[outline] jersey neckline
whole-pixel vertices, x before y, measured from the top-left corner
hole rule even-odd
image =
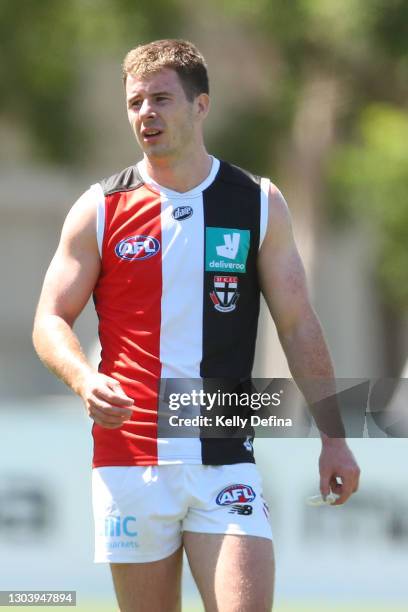
[[[220,167],[220,161],[213,156],[210,156],[212,164],[209,174],[201,183],[190,190],[185,192],[180,192],[164,187],[152,179],[148,174],[144,160],[137,163],[137,168],[144,183],[155,190],[167,196],[174,198],[186,198],[199,195],[201,193],[214,181]]]

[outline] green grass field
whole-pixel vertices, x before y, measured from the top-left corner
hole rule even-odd
[[[273,612],[407,612],[407,605],[394,605],[370,603],[348,603],[338,604],[327,602],[306,603],[298,602],[284,603],[276,602]],[[79,602],[76,607],[68,607],[64,606],[52,607],[35,607],[35,610],[46,612],[51,609],[60,610],[71,610],[77,612],[118,612],[114,602],[93,602]],[[204,612],[202,605],[194,602],[185,602],[181,612]],[[16,610],[16,607],[2,607],[3,610],[12,612]],[[164,611],[153,611],[156,612],[166,612]]]

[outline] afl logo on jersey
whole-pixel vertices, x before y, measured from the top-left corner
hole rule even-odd
[[[180,221],[190,218],[193,214],[193,208],[190,206],[181,206],[173,210],[172,215],[172,216],[175,220]]]
[[[160,251],[160,243],[156,238],[144,235],[136,235],[122,240],[116,245],[115,250],[116,255],[120,258],[129,261],[144,260],[154,256]]]
[[[216,499],[216,503],[221,506],[239,503],[250,503],[255,499],[256,495],[253,489],[250,485],[242,484],[232,484],[225,488],[218,494]]]

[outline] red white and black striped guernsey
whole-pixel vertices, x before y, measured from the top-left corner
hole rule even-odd
[[[237,167],[213,158],[210,174],[200,185],[183,194],[159,186],[147,174],[143,161],[92,186],[82,197],[92,197],[97,207],[97,236],[101,259],[101,272],[94,290],[94,300],[99,322],[99,333],[102,349],[99,371],[118,380],[126,394],[133,398],[136,408],[131,420],[118,429],[109,429],[93,424],[94,467],[122,465],[147,465],[181,463],[218,465],[254,461],[252,446],[246,437],[216,438],[201,436],[183,438],[168,436],[160,424],[160,408],[163,404],[163,390],[168,380],[194,379],[203,381],[214,379],[249,380],[253,364],[259,309],[260,292],[257,274],[257,254],[266,231],[269,180],[256,177]]]

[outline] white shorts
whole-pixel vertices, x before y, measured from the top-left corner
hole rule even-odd
[[[155,561],[165,558],[175,552],[182,545],[182,531],[221,534],[248,535],[272,539],[268,507],[262,495],[261,477],[254,463],[241,463],[232,465],[212,466],[182,464],[153,466],[118,466],[94,468],[92,478],[94,518],[95,522],[95,562],[131,563]]]

